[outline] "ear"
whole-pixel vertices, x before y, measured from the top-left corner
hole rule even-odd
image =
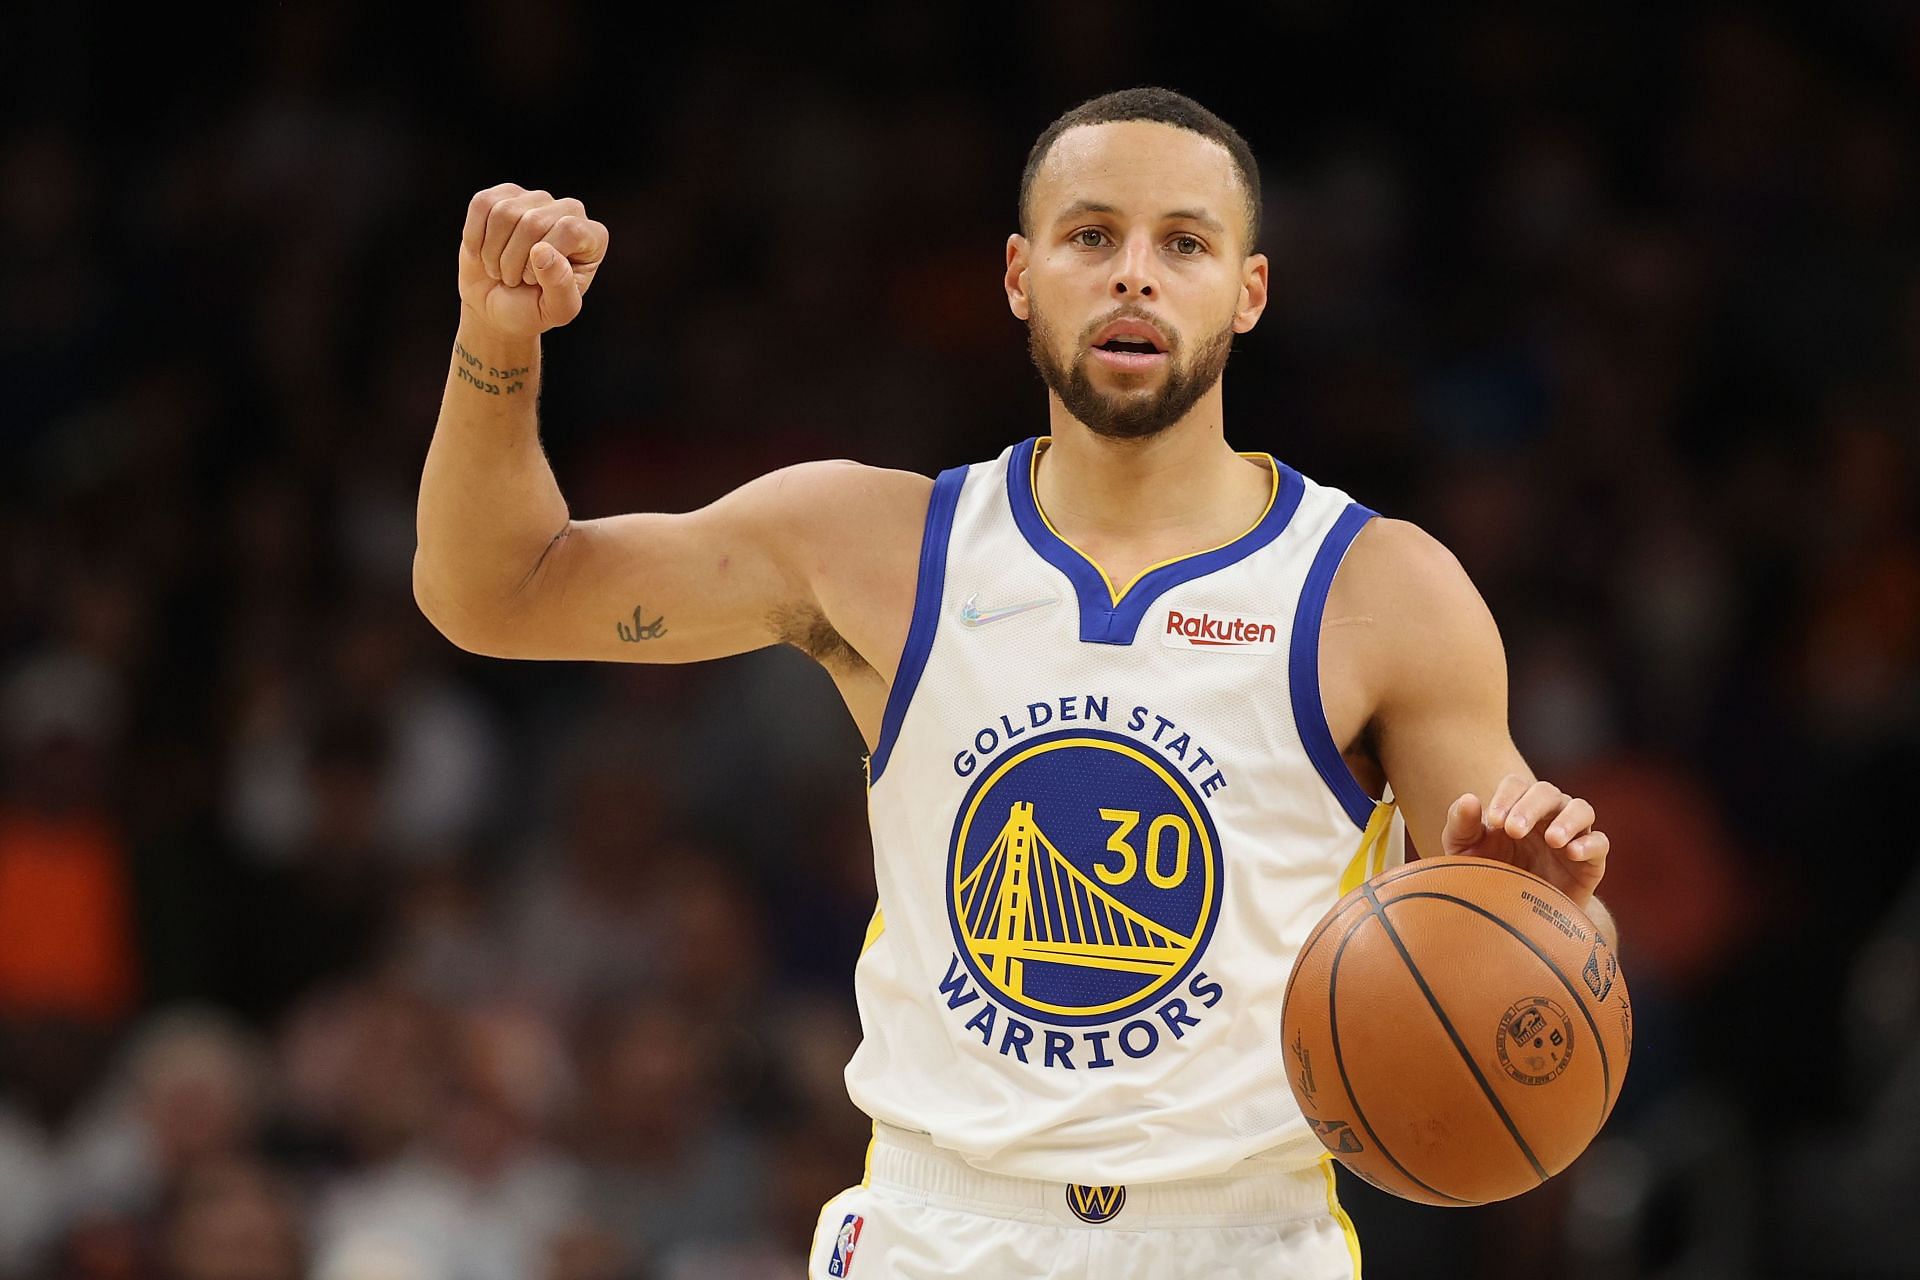
[[[1010,310],[1018,318],[1026,322],[1030,317],[1030,306],[1026,280],[1027,262],[1029,246],[1024,236],[1016,232],[1008,237],[1006,248],[1006,270],[1004,284]]]
[[[1238,304],[1233,319],[1234,333],[1245,333],[1255,327],[1268,302],[1269,265],[1266,255],[1257,253],[1248,256],[1245,262]]]

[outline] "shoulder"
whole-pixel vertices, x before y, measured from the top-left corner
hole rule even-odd
[[[1401,611],[1424,611],[1480,604],[1480,595],[1458,560],[1444,544],[1414,523],[1378,516],[1365,524],[1355,537],[1335,579],[1335,590],[1360,602]]]
[[[860,540],[888,540],[911,533],[916,537],[926,512],[933,483],[928,477],[911,472],[875,467],[848,460],[838,459],[803,462],[766,473],[722,500],[743,507],[749,518],[763,522],[767,532],[783,540],[778,549],[790,551],[809,543],[843,544]]]
[[[766,474],[759,482],[770,517],[765,540],[792,580],[804,584],[803,602],[772,618],[776,634],[834,668],[839,657],[898,653],[903,644],[917,580],[923,534],[934,482],[923,475],[839,459],[804,463]]]
[[[1449,672],[1463,676],[1474,669],[1504,668],[1504,656],[1496,626],[1482,597],[1460,562],[1444,544],[1414,523],[1381,517],[1372,520],[1359,532],[1335,576],[1327,605],[1327,625],[1348,624],[1356,643],[1367,653],[1376,672],[1387,684]]]
[[[923,513],[934,481],[919,473],[876,467],[843,458],[804,462],[770,472],[758,481],[773,502],[790,509],[833,515],[833,509],[849,503],[858,511],[911,511],[917,507]]]

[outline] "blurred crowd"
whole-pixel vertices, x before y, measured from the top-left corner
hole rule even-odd
[[[1044,429],[1042,393],[998,284],[1024,149],[1053,115],[1102,90],[1154,81],[1192,93],[1241,128],[1262,160],[1275,302],[1229,367],[1228,435],[1431,530],[1457,552],[1493,606],[1510,652],[1515,737],[1538,773],[1592,800],[1615,847],[1606,884],[1640,1023],[1626,1093],[1609,1129],[1572,1171],[1523,1199],[1471,1213],[1417,1209],[1343,1179],[1373,1275],[1492,1274],[1549,1254],[1568,1277],[1911,1275],[1920,1261],[1920,891],[1902,799],[1920,761],[1920,9],[1891,0],[1790,7],[1453,4],[1416,18],[1293,1],[1234,16],[1054,0],[997,16],[891,4],[844,16],[720,6],[667,19],[581,2],[414,12],[358,3],[271,6],[205,29],[171,11],[40,5],[21,15],[0,159],[0,750],[0,1280],[649,1280],[800,1276],[819,1204],[859,1177],[867,1132],[839,1077],[858,1036],[850,973],[873,902],[858,740],[824,677],[785,650],[690,669],[497,663],[457,652],[410,599],[413,502],[457,316],[453,246],[470,192],[507,179],[583,198],[614,243],[582,321],[548,340],[542,435],[575,517],[697,506],[769,467],[826,455],[935,472]]]

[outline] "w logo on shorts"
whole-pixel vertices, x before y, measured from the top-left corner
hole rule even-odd
[[[1066,1190],[1069,1207],[1078,1218],[1091,1224],[1105,1223],[1115,1217],[1124,1206],[1126,1191],[1124,1186],[1093,1186],[1069,1183]]]
[[[864,1220],[859,1214],[848,1214],[841,1225],[834,1242],[833,1249],[827,1268],[827,1275],[831,1277],[847,1277],[851,1267]]]

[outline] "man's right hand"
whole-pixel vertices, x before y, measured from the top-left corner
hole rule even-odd
[[[478,192],[470,202],[459,254],[459,290],[462,300],[486,326],[507,337],[530,338],[573,321],[606,253],[610,237],[606,226],[586,217],[583,204],[577,199],[556,199],[544,191],[530,191],[509,182]]]

